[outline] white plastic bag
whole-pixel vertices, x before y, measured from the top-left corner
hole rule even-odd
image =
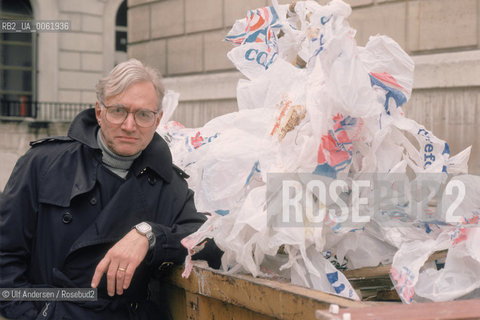
[[[237,87],[239,112],[213,119],[202,128],[177,130],[171,133],[174,156],[191,176],[189,183],[194,190],[198,209],[212,212],[213,216],[196,232],[182,241],[191,254],[204,239],[212,238],[223,252],[222,267],[227,272],[247,272],[255,276],[285,276],[293,283],[355,299],[359,299],[348,281],[325,256],[333,254],[352,268],[393,262],[392,277],[400,294],[405,302],[413,301],[415,292],[428,292],[427,286],[415,287],[424,282],[420,269],[432,251],[450,247],[449,234],[455,227],[433,224],[413,214],[423,210],[432,198],[428,192],[438,191],[438,187],[427,188],[427,196],[415,197],[423,173],[435,173],[445,176],[447,172],[465,172],[469,149],[451,158],[447,144],[418,123],[405,117],[401,107],[410,97],[413,84],[413,61],[393,40],[385,36],[372,36],[364,48],[357,46],[354,39],[355,31],[346,22],[351,9],[344,1],[334,0],[324,7],[313,1],[298,1],[293,12],[289,12],[286,4],[250,11],[246,20],[238,20],[227,37],[237,45],[228,55],[237,68],[248,78],[240,81]],[[282,184],[274,185],[272,175],[281,173],[295,181],[302,172],[313,173],[315,177],[334,182],[348,176],[350,182],[363,179],[372,173],[384,174],[385,185],[393,191],[402,181],[406,189],[392,196],[375,194],[374,190],[365,187],[359,196],[370,201],[368,206],[357,207],[358,213],[369,221],[336,221],[332,217],[313,222],[305,210],[300,213],[295,225],[282,225]],[[353,197],[352,187],[347,182],[341,195],[349,212],[359,203]],[[314,208],[331,209],[334,201],[324,201],[318,191],[305,189],[306,194],[315,198]],[[395,178],[394,173],[410,178],[405,181]],[[188,256],[185,277],[191,266]],[[197,144],[191,145],[193,135]]]
[[[442,232],[435,238],[421,241],[417,240],[404,242],[394,257],[391,272],[391,277],[397,291],[403,302],[408,303],[426,301],[448,301],[469,295],[480,287],[480,251],[477,244],[480,239],[479,223],[480,195],[477,186],[480,182],[480,177],[466,175],[452,178],[447,184],[443,193],[441,208],[442,212],[442,220],[450,223],[442,228]],[[444,267],[438,270],[435,264],[425,265],[426,259],[436,251],[446,250],[448,249]],[[451,191],[456,188],[455,194]]]

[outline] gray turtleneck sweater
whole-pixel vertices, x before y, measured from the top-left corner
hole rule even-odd
[[[102,151],[103,156],[102,157],[102,161],[104,166],[117,175],[124,179],[127,176],[129,168],[130,168],[133,162],[141,153],[141,151],[135,155],[129,156],[122,156],[118,155],[113,152],[104,144],[103,139],[101,134],[101,130],[98,130],[97,135],[97,142],[99,146]]]

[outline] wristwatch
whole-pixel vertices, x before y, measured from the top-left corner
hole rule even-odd
[[[151,225],[146,222],[142,222],[136,225],[135,226],[135,230],[136,228],[137,232],[147,237],[149,246],[149,250],[150,250],[154,247],[156,240],[156,238],[152,231],[152,229]]]

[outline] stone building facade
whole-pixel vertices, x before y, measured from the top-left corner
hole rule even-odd
[[[23,17],[30,11],[30,18],[36,21],[70,21],[70,28],[68,32],[39,32],[33,35],[34,49],[32,59],[36,70],[34,96],[32,100],[80,103],[95,103],[94,86],[99,77],[110,70],[118,59],[115,50],[115,43],[116,17],[121,4],[125,0],[86,0],[80,1],[70,0],[5,0],[0,5],[1,19],[17,19],[17,11],[24,10]],[[8,44],[6,37],[1,45],[6,48]]]

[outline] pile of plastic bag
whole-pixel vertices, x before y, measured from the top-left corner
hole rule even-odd
[[[190,175],[189,184],[194,191],[197,210],[213,213],[206,223],[196,232],[182,241],[191,254],[198,251],[206,238],[212,238],[223,251],[222,269],[229,272],[246,272],[255,276],[288,278],[292,283],[355,299],[359,298],[340,269],[392,264],[390,276],[400,297],[406,303],[425,300],[442,301],[473,295],[480,286],[480,251],[476,245],[480,236],[477,226],[480,204],[477,177],[466,175],[470,147],[452,158],[447,143],[413,120],[405,117],[401,107],[409,98],[412,90],[414,63],[396,42],[385,36],[372,36],[364,48],[356,45],[355,32],[346,21],[352,10],[344,1],[334,0],[324,7],[313,1],[300,1],[287,5],[278,5],[274,0],[272,6],[249,11],[246,18],[237,21],[226,37],[234,46],[227,56],[247,79],[240,79],[237,89],[238,111],[215,118],[201,128],[184,128],[176,122],[166,122],[179,98],[174,94],[167,95],[164,105],[165,115],[158,130],[170,144],[175,163]],[[318,188],[305,189],[314,200],[315,209],[329,209],[333,204],[343,203],[349,213],[369,218],[359,222],[327,215],[319,221],[313,221],[306,211],[294,225],[275,223],[284,218],[281,208],[282,187],[272,182],[271,177],[292,176],[301,181],[303,172],[333,183],[341,178],[344,183],[335,183],[339,195],[334,202],[325,200]],[[373,173],[380,176],[386,194],[376,192],[376,183],[360,189],[351,186]],[[432,252],[448,249],[443,268],[434,263],[425,263]],[[434,174],[438,183],[422,184],[426,174]],[[186,277],[191,269],[190,255],[186,262]],[[399,184],[399,177],[405,177],[405,183]],[[425,213],[433,213],[428,220]]]

